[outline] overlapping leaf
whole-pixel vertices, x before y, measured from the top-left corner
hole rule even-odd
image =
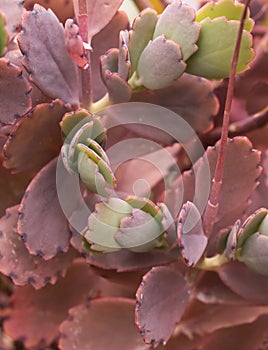
[[[46,10],[39,5],[35,5],[33,11],[25,13],[23,17],[22,30],[18,37],[19,44],[24,56],[24,62],[25,66],[30,73],[33,81],[43,92],[52,98],[59,98],[66,102],[77,106],[79,98],[78,75],[77,67],[68,54],[65,45],[64,34],[64,30],[60,22],[51,10]]]
[[[20,24],[21,18],[23,11],[23,1],[21,0],[1,0],[0,7],[0,11],[3,12],[6,19],[7,25],[7,30],[11,38],[12,37],[13,37],[19,24]]]
[[[212,122],[213,116],[218,112],[218,102],[213,92],[214,87],[212,83],[205,79],[195,77],[188,74],[183,74],[177,82],[167,88],[153,91],[144,90],[144,91],[133,93],[131,101],[136,102],[145,102],[160,105],[173,111],[187,121],[193,128],[197,132],[207,132],[212,126]]]
[[[59,154],[62,142],[61,130],[59,124],[63,116],[68,110],[66,106],[61,101],[57,100],[49,104],[40,104],[29,114],[22,119],[17,123],[15,128],[8,140],[4,148],[4,153],[5,157],[4,166],[14,172],[38,171],[49,161]]]
[[[54,284],[61,275],[64,275],[67,269],[76,255],[74,251],[72,250],[65,254],[65,253],[60,254],[56,257],[48,262],[45,262],[41,257],[31,256],[23,244],[23,237],[19,236],[16,229],[18,218],[18,206],[8,209],[5,216],[0,221],[0,271],[11,278],[14,284],[20,286],[28,284],[31,284],[34,288],[39,289],[43,287],[48,283]]]
[[[0,104],[0,124],[14,124],[17,120],[19,118],[30,110],[31,106],[31,99],[29,95],[31,91],[31,86],[27,81],[22,75],[22,70],[5,59],[1,57],[0,62],[0,89],[1,93]]]
[[[7,45],[8,40],[8,36],[6,31],[5,28],[5,21],[4,16],[3,16],[0,11],[0,55],[1,57],[4,53]]]
[[[201,22],[202,28],[198,42],[197,41],[198,50],[187,62],[187,67],[186,71],[191,74],[197,75],[211,79],[221,79],[229,76],[232,58],[239,26],[239,21],[228,21],[223,17],[213,19],[207,18]],[[236,72],[238,73],[247,69],[249,62],[253,59],[254,55],[252,48],[251,50],[252,43],[251,36],[248,31],[243,30],[242,38],[238,61]]]
[[[100,350],[106,349],[115,350],[121,349],[128,350],[145,350],[150,348],[144,344],[134,324],[134,308],[135,304],[133,300],[121,298],[102,298],[92,301],[85,305],[81,305],[71,309],[69,319],[62,323],[60,330],[61,334],[59,345],[60,350],[73,350],[77,349]]]
[[[59,336],[59,325],[68,317],[68,310],[72,307],[81,303],[85,302],[88,296],[95,296],[96,291],[94,286],[96,278],[87,265],[81,262],[76,262],[68,271],[65,278],[60,278],[54,286],[49,285],[37,291],[30,286],[21,287],[17,288],[12,296],[12,309],[9,319],[5,321],[4,328],[6,333],[14,339],[22,341],[27,348],[40,347],[48,346]]]
[[[50,8],[57,16],[62,23],[63,23],[69,18],[74,18],[73,1],[69,0],[24,0],[24,7],[28,10],[32,10],[35,3],[37,3],[46,8],[46,9]]]
[[[79,14],[83,14],[87,13],[88,21],[88,31],[89,43],[94,35],[101,31],[111,20],[119,8],[123,0],[108,0],[104,1],[94,0],[86,0],[86,8],[79,8],[79,0],[74,0],[74,8],[76,17],[78,18]]]
[[[144,276],[141,284],[137,291],[136,316],[136,322],[141,334],[144,338],[145,342],[155,348],[159,345],[165,345],[172,334],[176,325],[180,321],[189,301],[189,292],[188,287],[181,273],[169,267],[155,267]]]
[[[37,174],[28,187],[23,198],[19,211],[18,232],[24,239],[25,244],[30,253],[34,255],[40,256],[47,260],[51,259],[61,252],[66,252],[69,248],[70,233],[67,220],[61,209],[57,194],[56,183],[56,171],[57,159],[54,159],[49,163]]]

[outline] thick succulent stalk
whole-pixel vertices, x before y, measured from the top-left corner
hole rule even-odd
[[[233,100],[235,80],[236,70],[244,25],[248,9],[249,4],[251,0],[246,1],[240,24],[234,52],[231,65],[230,74],[225,105],[222,129],[221,136],[220,148],[215,171],[215,175],[212,181],[212,184],[209,201],[204,214],[203,223],[204,231],[207,236],[210,236],[213,228],[218,211],[219,203],[219,198],[223,179],[224,169],[228,139],[229,126],[231,106]]]

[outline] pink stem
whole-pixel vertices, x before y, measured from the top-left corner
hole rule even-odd
[[[211,234],[216,218],[218,212],[219,204],[219,197],[221,189],[223,179],[225,159],[226,157],[226,152],[228,141],[228,135],[230,116],[231,107],[234,91],[235,80],[236,70],[240,48],[241,43],[244,24],[246,17],[249,4],[251,0],[247,0],[244,9],[240,23],[239,29],[234,52],[231,65],[230,74],[225,105],[220,145],[216,166],[214,178],[213,177],[209,201],[206,208],[203,219],[203,225],[205,233],[208,237]]]

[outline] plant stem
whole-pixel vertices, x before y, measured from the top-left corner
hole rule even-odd
[[[91,70],[91,62],[90,51],[86,49],[86,56],[89,64],[87,69],[80,69],[80,85],[81,103],[83,107],[90,109],[92,102],[92,93]],[[77,18],[79,29],[79,33],[82,38],[83,42],[89,43],[88,38],[88,23],[87,4],[86,0],[78,0],[79,13]]]
[[[209,258],[208,257],[204,257],[196,266],[196,268],[204,270],[213,270],[218,267],[222,266],[224,264],[229,262],[228,258],[223,254],[218,254],[214,256]]]
[[[209,237],[213,229],[219,206],[219,197],[223,179],[224,169],[225,160],[228,141],[228,136],[230,116],[231,107],[234,91],[235,78],[237,65],[241,42],[243,31],[244,24],[247,13],[248,7],[251,0],[247,0],[244,9],[240,23],[236,42],[233,56],[231,64],[230,75],[227,92],[223,121],[221,137],[219,150],[214,177],[212,181],[212,185],[211,189],[210,196],[204,215],[203,221],[204,233]]]
[[[109,95],[107,92],[101,99],[91,105],[91,107],[90,111],[93,113],[97,113],[102,110],[109,106]]]

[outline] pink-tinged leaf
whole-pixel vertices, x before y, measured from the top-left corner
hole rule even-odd
[[[198,262],[203,254],[206,248],[208,240],[203,231],[201,216],[197,208],[193,203],[188,201],[187,203],[183,205],[178,217],[178,223],[177,227],[178,241],[179,247],[186,264],[189,266],[195,266]]]
[[[73,1],[71,0],[24,0],[24,7],[28,10],[32,10],[36,2],[47,9],[51,9],[56,15],[63,24],[68,18],[74,18]]]
[[[29,95],[31,91],[31,86],[22,75],[22,70],[5,59],[1,57],[0,62],[0,124],[14,124],[21,116],[25,114],[30,110],[31,106],[31,99]]]
[[[206,272],[199,283],[198,283],[194,289],[193,294],[197,300],[201,301],[202,303],[209,304],[235,305],[241,305],[250,304],[246,300],[242,298],[238,295],[233,292],[221,281],[216,272]]]
[[[73,60],[78,66],[79,67],[83,69],[87,69],[89,65],[89,62],[86,56],[86,52],[82,38],[79,34],[79,28],[76,23],[72,19],[68,19],[65,24],[65,42],[67,50],[70,56]]]
[[[218,269],[219,276],[224,283],[234,292],[239,295],[243,298],[251,302],[259,304],[268,304],[268,277],[260,275],[247,267],[243,263],[233,262],[224,265]]]
[[[74,0],[74,7],[76,18],[80,15],[87,13],[88,23],[88,37],[90,42],[92,38],[104,28],[112,19],[116,13],[123,1],[124,0],[83,0],[86,4],[86,9],[79,10],[79,4],[80,0]]]
[[[48,260],[54,257],[61,252],[66,252],[69,248],[70,233],[67,220],[61,209],[57,194],[56,183],[56,172],[57,158],[46,165],[35,177],[27,188],[19,209],[18,233],[24,237],[26,247],[31,254],[43,257],[43,259]]]
[[[176,329],[176,334],[184,334],[191,338],[196,335],[201,336],[208,334],[220,329],[254,322],[260,315],[268,314],[268,306],[241,305],[209,304],[204,304],[197,301],[193,300],[191,304],[180,323]]]
[[[92,74],[92,78],[93,96],[94,100],[98,100],[105,94],[107,90],[103,83],[100,72],[100,56],[105,54],[109,49],[113,48],[117,48],[119,45],[119,31],[127,29],[129,24],[127,15],[122,11],[118,11],[108,25],[102,30],[93,38],[92,43],[93,51],[91,56]],[[117,66],[116,69],[111,71],[117,71]]]
[[[3,12],[6,19],[6,26],[10,37],[14,37],[14,36],[19,25],[21,21],[21,17],[23,12],[23,7],[24,1],[20,0],[1,0],[0,7],[0,11]]]
[[[38,171],[49,161],[59,154],[62,144],[62,140],[61,129],[59,123],[64,115],[69,109],[59,99],[49,104],[40,104],[29,114],[20,120],[11,134],[4,148],[4,166],[9,169],[11,169],[14,173],[30,171]]]
[[[147,270],[153,266],[163,265],[178,259],[178,254],[173,254],[169,252],[158,250],[160,251],[154,250],[149,252],[143,253],[138,253],[129,251],[125,249],[117,252],[110,252],[103,254],[86,254],[86,258],[89,264],[95,267],[104,271],[109,271],[113,270],[119,273],[135,271],[142,271]],[[80,252],[85,254],[86,252],[85,248],[84,248],[81,235],[72,228],[72,237],[71,242],[72,246]]]
[[[144,276],[140,286],[137,291],[136,295],[137,299],[136,306],[136,323],[146,343],[155,348],[159,345],[165,345],[172,334],[176,326],[180,321],[185,310],[189,302],[189,290],[185,280],[181,273],[169,267],[155,267]]]
[[[31,284],[35,289],[39,289],[43,287],[48,283],[55,284],[57,280],[60,276],[64,275],[67,269],[71,264],[76,254],[74,250],[71,250],[67,253],[62,253],[48,262],[45,261],[41,258],[30,255],[24,245],[23,240],[24,236],[20,237],[16,231],[16,229],[18,218],[18,206],[10,208],[6,211],[6,215],[0,220],[0,271],[5,275],[9,276],[15,285],[24,286],[22,285]]]
[[[0,216],[4,215],[6,208],[19,204],[28,185],[34,175],[33,173],[12,174],[1,165],[0,163]]]
[[[165,349],[168,350],[194,350],[198,349],[203,350],[250,350],[257,349],[262,350],[266,349],[267,327],[268,315],[263,315],[253,322],[248,324],[244,324],[232,327],[220,329],[210,334],[207,334],[203,336],[196,336],[189,338],[185,335],[181,334],[173,337],[168,343]],[[249,335],[251,336],[244,336]]]
[[[95,296],[96,292],[95,287],[95,282],[96,278],[86,263],[80,262],[75,262],[69,270],[64,278],[60,278],[54,286],[49,285],[37,291],[30,286],[20,287],[17,288],[11,298],[12,306],[10,317],[5,322],[4,327],[5,331],[11,338],[23,341],[26,348],[40,347],[47,346],[59,336],[59,325],[67,318],[69,309],[81,303],[85,302],[88,296]]]
[[[248,324],[227,328],[222,329],[215,332],[208,336],[204,342],[205,346],[200,349],[204,350],[251,350],[255,349],[262,350],[267,350],[267,329],[268,315],[263,315],[258,318],[255,322]]]
[[[132,90],[128,83],[123,80],[119,75],[118,73],[113,73],[106,71],[105,74],[105,79],[104,81],[106,85],[109,95],[109,100],[111,104],[113,104],[127,102],[130,100],[132,94]]]
[[[177,82],[170,86],[164,89],[153,91],[146,90],[133,93],[131,101],[136,102],[145,102],[160,105],[173,111],[188,122],[196,132],[206,132],[212,128],[213,124],[213,116],[217,114],[219,105],[216,97],[213,92],[214,86],[210,81],[187,74],[183,74]]]
[[[35,5],[33,11],[25,13],[23,17],[22,30],[18,37],[19,46],[24,55],[24,59],[23,63],[29,72],[34,83],[46,94],[52,98],[60,98],[65,102],[73,105],[77,105],[79,101],[78,70],[75,64],[68,54],[65,45],[64,34],[64,30],[62,25],[51,10],[46,10],[39,5]]]
[[[73,350],[77,349],[98,350],[105,350],[103,349],[116,350],[120,349],[129,350],[141,350],[150,349],[143,342],[135,326],[134,319],[134,309],[135,305],[134,300],[122,298],[103,298],[94,300],[85,305],[80,305],[70,310],[70,317],[60,326],[61,336],[59,346],[60,350]]]

